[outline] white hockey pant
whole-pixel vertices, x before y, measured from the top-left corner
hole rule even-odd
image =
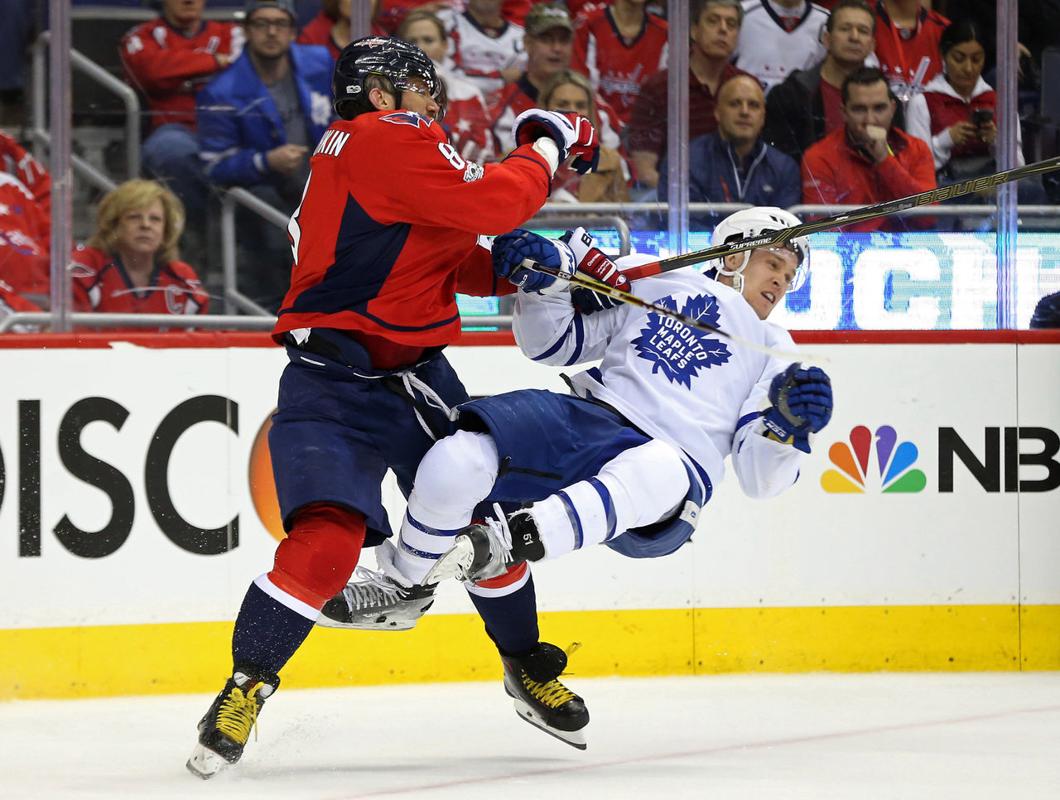
[[[400,530],[395,565],[407,579],[419,584],[434,565],[438,557],[450,549],[454,537],[470,524],[474,508],[490,494],[498,473],[499,459],[494,441],[488,434],[459,431],[436,442],[424,457],[419,465]]]
[[[623,452],[605,464],[595,477],[575,483],[531,506],[530,511],[538,527],[547,558],[553,558],[580,548],[605,542],[631,528],[647,525],[669,517],[681,505],[690,488],[688,474],[677,449],[661,441],[653,440]],[[475,507],[489,495],[498,474],[499,458],[494,441],[488,434],[460,431],[436,443],[420,463],[400,531],[395,566],[411,581],[420,583],[440,556],[450,548],[453,537],[469,524]]]
[[[605,464],[595,477],[576,483],[532,505],[530,510],[545,549],[545,558],[554,558],[577,549],[603,543],[630,529],[658,522],[672,515],[684,500],[690,489],[688,473],[677,450],[665,442],[653,440],[622,452]]]

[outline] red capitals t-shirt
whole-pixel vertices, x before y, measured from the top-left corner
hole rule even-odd
[[[178,123],[194,128],[196,124],[195,109],[195,95],[221,68],[216,58],[217,54],[227,55],[233,59],[241,53],[244,38],[243,28],[232,22],[204,21],[198,32],[191,36],[186,36],[169,25],[162,17],[141,24],[127,33],[121,42],[120,51],[129,82],[146,96],[151,113],[151,128],[168,123]]]
[[[668,29],[667,22],[654,14],[646,13],[641,31],[629,42],[623,41],[608,7],[595,10],[579,21],[575,34],[572,68],[588,76],[601,97],[616,111],[622,124],[627,124],[642,84],[666,65]]]
[[[72,253],[73,303],[76,311],[186,315],[206,313],[209,299],[192,267],[181,260],[157,264],[147,287],[135,287],[119,259],[96,248],[78,245]]]

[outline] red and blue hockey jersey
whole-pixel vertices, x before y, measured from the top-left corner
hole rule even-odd
[[[455,292],[484,296],[507,293],[511,286],[497,286],[488,249],[478,246],[478,234],[497,235],[527,222],[546,201],[552,175],[547,161],[528,144],[519,148],[504,162],[483,167],[463,159],[448,142],[440,126],[411,111],[365,113],[352,120],[334,122],[317,145],[302,202],[290,221],[289,232],[295,257],[291,286],[282,304],[273,336],[279,342],[285,332],[301,328],[326,327],[355,331],[405,345],[428,347],[451,343],[460,330]]]

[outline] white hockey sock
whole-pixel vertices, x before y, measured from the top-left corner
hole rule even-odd
[[[460,431],[437,442],[420,462],[399,535],[395,565],[412,582],[421,582],[440,556],[451,548],[454,537],[470,523],[475,506],[488,496],[496,479],[499,461],[495,444],[488,434]]]
[[[605,542],[631,528],[647,525],[664,519],[676,509],[689,491],[689,477],[678,452],[671,446],[657,439],[625,451],[607,463],[595,477],[572,485],[531,506],[530,510],[545,549],[545,558],[554,558],[577,549]]]

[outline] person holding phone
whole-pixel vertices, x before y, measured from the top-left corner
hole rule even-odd
[[[996,146],[998,131],[995,117],[997,100],[995,91],[982,77],[986,53],[984,33],[971,21],[961,21],[949,25],[942,34],[939,45],[943,63],[943,71],[930,81],[923,92],[910,100],[906,110],[907,131],[927,142],[931,148],[940,185],[996,172]],[[1017,150],[1017,166],[1025,164],[1021,146]],[[1017,141],[1021,144],[1021,134],[1017,120]]]

